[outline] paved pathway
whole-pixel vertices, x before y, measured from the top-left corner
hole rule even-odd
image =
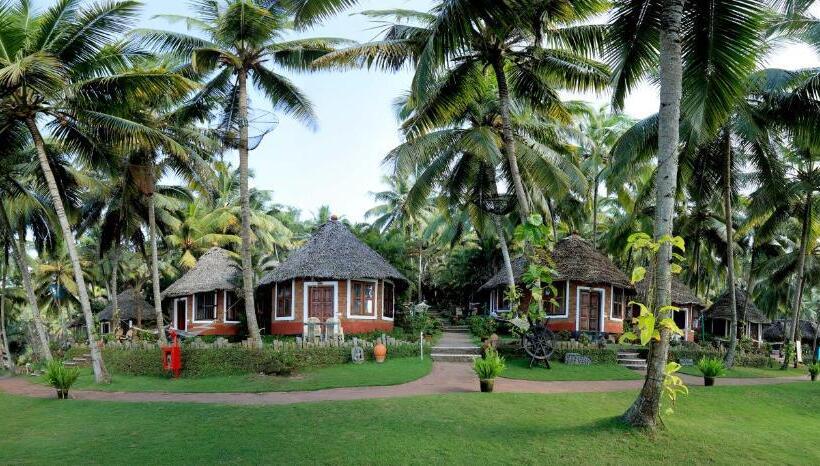
[[[73,390],[70,395],[73,399],[128,402],[180,402],[246,405],[275,405],[308,402],[403,397],[409,396],[472,392],[478,391],[478,382],[469,363],[435,362],[430,374],[417,380],[400,385],[330,389],[314,391],[254,393],[182,393],[138,392],[110,392],[87,390]],[[499,378],[495,383],[495,392],[534,393],[609,392],[640,389],[643,380],[599,381],[530,381]],[[0,389],[8,394],[44,398],[53,398],[55,394],[53,389],[33,382],[24,377],[0,377]],[[773,378],[720,378],[717,385],[751,385],[788,383],[809,379],[805,377],[777,377]],[[468,335],[446,333],[439,342],[439,346],[463,346],[472,345]],[[702,385],[702,377],[681,375],[688,385]]]

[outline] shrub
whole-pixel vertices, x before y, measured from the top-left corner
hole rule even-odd
[[[62,361],[52,360],[47,364],[44,376],[45,381],[57,390],[59,399],[67,399],[69,390],[77,380],[79,376],[79,370],[76,368],[66,368]]]
[[[819,374],[820,374],[820,362],[815,362],[815,363],[808,365],[807,368],[809,372],[809,374],[815,377]]]
[[[611,349],[602,349],[595,347],[590,347],[586,348],[575,348],[569,349],[561,348],[555,349],[550,361],[564,361],[566,353],[572,353],[579,354],[583,356],[589,357],[593,364],[617,364],[617,352]],[[528,357],[520,347],[503,346],[500,349],[503,354],[513,357]]]
[[[716,357],[712,358],[703,358],[698,361],[697,366],[698,370],[702,373],[704,377],[712,378],[722,376],[725,372],[725,367],[722,359]]]
[[[488,347],[483,358],[477,358],[474,360],[473,369],[479,379],[484,380],[493,379],[500,375],[505,368],[505,363],[504,358],[500,356],[496,351]]]
[[[484,316],[472,316],[467,319],[467,324],[471,333],[475,336],[483,339],[488,337],[497,331],[497,326],[496,322],[493,318]]]
[[[412,335],[417,336],[422,332],[426,335],[436,335],[442,332],[443,328],[442,323],[428,312],[422,312],[418,311],[413,314],[404,314],[400,321],[396,323],[402,328],[404,332]]]
[[[571,339],[572,335],[571,331],[565,330],[561,330],[556,333],[556,336],[557,340],[562,341],[568,341]]]

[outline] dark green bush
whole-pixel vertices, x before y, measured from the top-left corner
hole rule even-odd
[[[350,362],[351,349],[347,347],[313,347],[295,350],[287,350],[281,351],[268,347],[261,350],[236,346],[221,348],[182,348],[182,375],[188,377],[201,377],[225,375],[240,375],[252,373],[263,373],[271,375],[286,375],[296,371],[311,367],[320,367]],[[107,365],[113,372],[122,374],[159,376],[163,374],[160,349],[130,349],[106,348],[103,353]],[[419,347],[415,344],[388,345],[388,358],[419,357]],[[367,359],[373,359],[372,348],[365,351]],[[430,348],[425,346],[425,353],[429,354]]]
[[[497,325],[494,318],[483,316],[472,316],[467,319],[467,324],[471,333],[475,336],[481,338],[487,338],[497,331]]]
[[[414,335],[416,339],[418,335],[422,332],[426,335],[432,336],[440,334],[443,329],[443,325],[438,319],[428,312],[417,312],[413,314],[407,313],[399,314],[396,323],[406,334]]]

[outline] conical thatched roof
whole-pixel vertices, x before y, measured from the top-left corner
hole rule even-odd
[[[556,280],[565,280],[578,281],[586,283],[606,283],[625,288],[632,289],[629,277],[614,265],[609,258],[597,250],[588,242],[577,235],[573,234],[559,241],[552,252],[552,257],[557,274]],[[489,289],[508,284],[506,271],[501,270],[479,289]],[[515,278],[518,282],[527,265],[526,259],[521,257],[514,260],[512,264]]]
[[[334,218],[317,229],[306,244],[302,247],[293,251],[281,265],[260,280],[261,285],[304,277],[339,279],[369,278],[374,279],[392,279],[406,282],[405,277],[381,256],[358,239],[344,224]]]
[[[705,303],[689,287],[676,277],[672,276],[672,303],[675,305],[690,305],[705,306]],[[652,282],[652,272],[648,270],[645,278],[636,284],[635,287],[639,298],[645,299],[648,288]]]
[[[753,300],[749,300],[748,307],[746,307],[747,293],[743,290],[736,288],[735,292],[738,317],[739,321],[757,323],[769,323],[770,321],[755,305]],[[705,311],[706,318],[717,318],[732,319],[732,314],[730,308],[730,298],[728,290],[717,298],[710,308]],[[746,315],[742,314],[746,308]]]
[[[138,291],[132,288],[123,291],[117,295],[118,299],[119,314],[120,320],[126,321],[129,320],[136,320],[141,311],[142,321],[156,321],[156,316],[154,307],[148,303]],[[111,321],[113,317],[113,302],[110,302],[98,315],[99,321]]]
[[[172,297],[185,296],[200,292],[205,292],[217,290],[233,290],[239,287],[241,276],[241,270],[231,257],[230,252],[223,249],[214,247],[201,256],[195,266],[165,290],[162,294],[163,299]]]
[[[782,320],[780,320],[775,322],[763,332],[763,338],[768,341],[784,341],[784,328],[786,328],[786,323]],[[810,322],[802,319],[800,322],[800,330],[799,330],[802,340],[813,340],[815,333],[815,326]],[[787,325],[791,326],[791,321],[789,321]]]

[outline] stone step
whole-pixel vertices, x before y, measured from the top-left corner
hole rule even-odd
[[[79,363],[75,361],[66,361],[62,364],[66,367],[75,367],[79,366]]]
[[[647,365],[645,363],[643,364],[622,364],[622,366],[633,370],[644,371],[647,369]]]
[[[623,365],[630,364],[646,364],[646,360],[638,358],[618,358],[618,363]]]
[[[82,362],[89,362],[90,358],[82,357],[76,357],[72,359],[72,361],[84,363]]]
[[[479,347],[473,346],[437,346],[432,348],[432,353],[437,354],[461,354],[480,355],[481,351]]]
[[[618,354],[618,356],[622,356],[635,357],[639,356],[639,353],[637,352],[620,351],[616,354]]]
[[[444,327],[444,332],[449,333],[469,333],[469,328],[465,326],[456,326],[458,327],[452,326],[454,327]]]
[[[462,354],[432,353],[430,358],[434,361],[445,362],[462,362],[471,363],[479,356],[475,354]]]

